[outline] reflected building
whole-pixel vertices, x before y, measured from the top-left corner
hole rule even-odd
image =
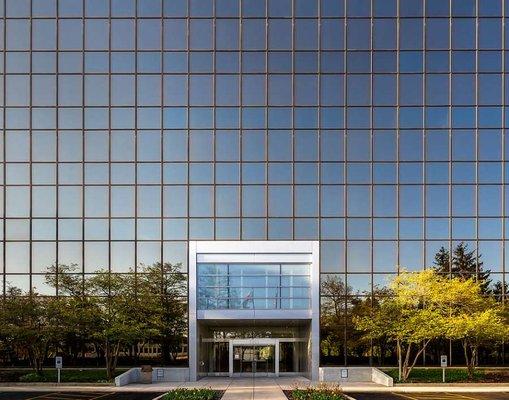
[[[44,284],[44,271],[51,264],[75,264],[83,275],[102,269],[121,274],[140,265],[161,262],[180,263],[185,274],[190,272],[190,242],[302,241],[319,243],[319,273],[344,292],[331,292],[322,284],[322,312],[334,306],[334,332],[322,326],[322,364],[351,365],[373,363],[376,355],[356,340],[349,317],[356,302],[372,300],[372,293],[403,268],[414,272],[432,265],[439,248],[453,249],[461,241],[479,253],[493,283],[508,282],[506,232],[506,96],[506,0],[4,0],[0,2],[2,176],[0,281],[3,292],[10,285],[52,296],[57,292]],[[219,285],[196,285],[197,310],[241,309],[247,297],[262,310],[305,312],[311,308],[313,287],[302,278],[313,273],[304,266],[287,267],[276,259],[264,263],[258,297],[256,277],[238,285],[230,283],[251,269],[221,260],[196,266],[195,273]],[[299,354],[280,362],[270,344],[260,342],[256,348],[236,350],[248,369],[255,357],[265,368],[300,368]],[[225,335],[232,325],[206,326],[210,336]],[[226,369],[222,341],[217,341],[217,369]],[[278,351],[293,355],[293,345],[281,344]],[[288,325],[288,332],[297,331],[305,325]]]

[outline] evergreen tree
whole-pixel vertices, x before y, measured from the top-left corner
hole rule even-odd
[[[436,267],[435,269],[436,269],[438,273],[445,273],[449,274],[450,272],[450,255],[449,251],[442,246],[436,254],[435,256],[434,263]]]
[[[491,271],[489,270],[483,270],[483,263],[481,260],[481,254],[475,256],[475,250],[468,251],[468,245],[461,241],[456,247],[453,252],[451,272],[452,276],[467,279],[473,277],[481,284],[481,289],[483,293],[488,293],[491,280],[489,278]]]
[[[491,282],[489,278],[491,270],[483,270],[483,263],[481,260],[481,254],[477,255],[475,254],[475,250],[469,251],[468,249],[468,245],[463,242],[461,242],[454,248],[451,261],[450,252],[442,246],[436,254],[434,262],[437,272],[442,273],[447,273],[451,275],[451,277],[457,277],[464,279],[475,278],[481,285],[482,292],[486,294],[489,292],[489,286]]]

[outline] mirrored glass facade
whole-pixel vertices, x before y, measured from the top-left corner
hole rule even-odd
[[[354,303],[369,296],[402,268],[415,271],[431,265],[439,248],[453,249],[461,241],[480,254],[493,284],[509,282],[506,205],[509,198],[509,147],[505,140],[509,97],[506,65],[509,31],[505,24],[508,0],[0,0],[1,201],[0,290],[12,285],[45,294],[57,293],[44,285],[44,273],[50,264],[75,264],[81,274],[92,274],[99,269],[125,274],[143,264],[162,262],[180,263],[186,272],[189,240],[320,240],[322,280],[334,282],[344,289],[339,300],[322,283],[322,303],[325,311],[334,306],[343,312],[336,325],[341,326],[341,349],[336,348],[325,361],[347,363],[368,362],[351,341],[350,311]]]

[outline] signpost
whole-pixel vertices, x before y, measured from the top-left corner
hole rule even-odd
[[[447,355],[441,355],[440,360],[441,367],[443,372],[443,381],[445,384],[445,372],[448,364],[447,359]]]
[[[57,382],[60,383],[61,379],[60,374],[62,367],[62,357],[60,356],[56,356],[55,359],[55,367],[57,370]]]

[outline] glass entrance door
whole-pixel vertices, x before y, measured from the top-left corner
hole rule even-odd
[[[245,346],[233,346],[233,372],[236,374],[248,374],[267,375],[275,373],[275,345],[249,345]]]

